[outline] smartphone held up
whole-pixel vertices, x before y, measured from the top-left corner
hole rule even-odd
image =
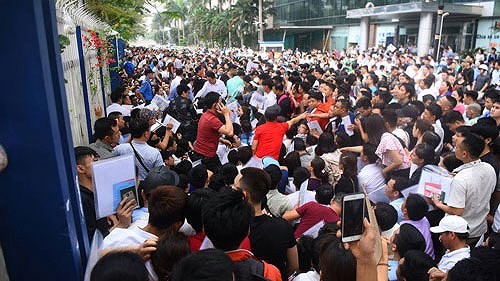
[[[366,208],[365,193],[357,193],[355,194],[346,195],[343,199],[342,210],[342,224],[341,222],[342,230],[342,242],[350,242],[360,240],[361,236],[363,232],[363,221],[366,212]]]

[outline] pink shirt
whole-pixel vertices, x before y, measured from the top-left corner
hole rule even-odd
[[[396,170],[408,169],[411,165],[411,163],[404,148],[398,138],[392,134],[387,132],[382,135],[381,140],[378,146],[376,151],[376,155],[380,158],[384,166],[388,166],[392,164],[391,158],[389,156],[389,151],[398,151],[399,155],[400,155],[403,162]]]

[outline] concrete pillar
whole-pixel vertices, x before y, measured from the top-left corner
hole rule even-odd
[[[420,16],[419,28],[417,44],[417,52],[418,56],[423,56],[428,54],[431,43],[432,30],[433,14],[434,13],[427,12],[423,12]]]
[[[363,17],[361,18],[360,29],[360,41],[359,45],[360,47],[360,51],[363,51],[367,49],[368,48],[369,36],[369,17]]]

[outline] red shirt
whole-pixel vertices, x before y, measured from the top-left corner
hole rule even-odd
[[[202,244],[206,236],[203,231],[187,237],[190,247],[192,253],[199,251]],[[244,249],[249,251],[251,250],[251,246],[250,241],[248,235],[242,242],[240,246],[240,249]]]
[[[199,232],[194,235],[190,236],[187,237],[190,247],[192,253],[199,251],[200,248],[205,238],[205,236],[204,232]]]
[[[254,140],[258,141],[257,148],[255,154],[257,157],[261,158],[266,156],[270,156],[277,160],[278,160],[284,135],[289,128],[289,124],[285,122],[281,123],[275,121],[271,122],[267,122],[264,124],[257,127],[255,131]]]
[[[325,223],[332,222],[336,222],[340,220],[340,217],[336,214],[334,210],[327,206],[322,205],[316,202],[309,202],[296,209],[297,213],[300,215],[301,219],[300,223],[297,228],[294,234],[295,238],[298,238],[306,231],[323,220]]]
[[[206,157],[210,158],[215,157],[218,145],[220,135],[218,131],[224,124],[220,120],[217,115],[210,111],[206,111],[201,117],[198,124],[197,138],[194,147],[194,151]]]
[[[316,109],[313,114],[328,113],[330,105],[323,103],[321,103]],[[329,121],[329,118],[323,118],[315,117],[311,120],[317,121],[321,128],[324,130]]]

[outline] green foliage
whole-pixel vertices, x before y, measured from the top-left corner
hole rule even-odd
[[[60,51],[62,53],[66,47],[66,46],[70,45],[70,40],[67,36],[59,34],[58,37],[59,41]]]
[[[161,30],[166,26],[170,27],[170,41],[180,45],[190,45],[214,47],[216,46],[221,47],[227,46],[244,45],[253,47],[257,45],[258,17],[258,0],[239,0],[225,10],[221,8],[230,2],[226,0],[218,0],[216,5],[211,5],[211,0],[164,0],[167,8],[165,12],[160,13],[153,18],[153,22],[152,29],[157,32],[153,35],[155,39],[160,39],[162,36]],[[263,1],[263,13],[264,19],[269,15],[274,14],[274,10],[270,1]]]
[[[110,25],[112,29],[120,33],[120,35],[123,39],[128,40],[132,39],[141,34],[144,33],[144,28],[141,24],[142,18],[146,11],[144,7],[145,0],[90,0],[85,1],[87,8],[90,10],[102,20]]]

